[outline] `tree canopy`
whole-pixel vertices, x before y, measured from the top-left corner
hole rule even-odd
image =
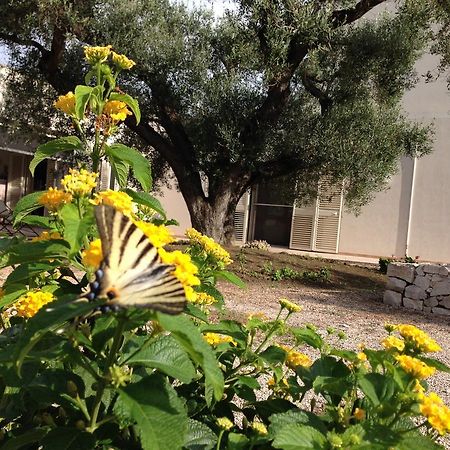
[[[1,120],[12,129],[23,123],[48,127],[51,100],[57,92],[64,94],[82,80],[82,45],[110,45],[138,63],[128,78],[122,80],[123,86],[139,100],[143,118],[138,126],[132,117],[127,120],[128,128],[139,136],[144,147],[154,149],[172,168],[189,209],[194,226],[224,242],[231,237],[234,208],[241,195],[251,186],[261,181],[289,176],[298,198],[305,199],[314,194],[320,177],[328,176],[337,182],[344,180],[346,205],[356,208],[369,201],[374,192],[384,188],[402,155],[419,156],[430,152],[432,131],[429,127],[407,120],[401,109],[401,96],[418,81],[413,67],[424,51],[430,48],[442,55],[442,68],[449,62],[448,42],[450,7],[446,0],[400,0],[394,3],[387,0],[239,0],[235,9],[216,20],[208,11],[188,9],[182,5],[164,0],[136,0],[125,2],[118,0],[20,0],[1,5],[0,39],[10,47],[12,65],[21,76],[10,77],[10,94]]]

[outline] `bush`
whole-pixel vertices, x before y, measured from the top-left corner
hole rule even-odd
[[[388,326],[382,349],[343,350],[330,344],[325,334],[311,325],[291,326],[291,317],[301,311],[301,307],[288,299],[280,299],[277,316],[271,320],[261,313],[252,314],[242,323],[232,320],[211,321],[209,313],[212,308],[223,309],[223,298],[216,286],[219,278],[241,285],[240,280],[225,268],[231,263],[229,254],[211,239],[192,229],[187,231],[189,243],[185,251],[164,249],[172,240],[162,206],[145,191],[96,192],[96,173],[81,168],[64,177],[61,189],[51,189],[24,197],[14,212],[16,221],[27,219],[35,208],[45,205],[50,211],[44,234],[30,242],[15,238],[0,238],[0,268],[12,268],[1,293],[0,374],[2,397],[0,403],[2,448],[85,449],[266,449],[334,449],[437,448],[436,436],[450,431],[450,411],[434,393],[426,394],[426,379],[436,370],[450,369],[427,354],[440,350],[440,346],[422,331],[410,325]],[[93,147],[83,147],[83,161],[92,160],[90,169],[109,157],[124,183],[130,167],[145,188],[150,177],[133,151],[110,152],[101,136],[117,131],[128,105],[138,117],[137,103],[125,94],[105,111],[111,86],[118,74],[108,69],[109,47],[86,50],[97,83],[93,90],[77,87],[75,94],[57,102],[79,127],[92,120],[98,125]],[[153,276],[170,269],[169,278],[183,288],[187,303],[184,311],[176,316],[162,313],[169,300],[168,294],[158,296],[153,308],[125,307],[138,301],[156,287],[143,272],[135,273],[127,264],[127,258],[135,258],[124,237],[117,238],[117,228],[98,229],[93,218],[96,204],[108,204],[123,213],[119,223],[129,227],[131,219],[148,237],[147,249],[157,270]],[[125,274],[141,290],[121,299],[122,290],[115,292],[111,303],[107,294],[98,296],[99,283],[112,283]],[[66,144],[77,140],[65,138],[50,148],[68,150]],[[125,56],[113,55],[117,63],[132,64]],[[97,269],[99,263],[112,279],[108,282]],[[119,271],[117,254],[124,258],[124,274]],[[41,147],[31,165],[46,154]],[[256,394],[264,388],[268,393],[262,398]],[[102,260],[106,249],[111,260]],[[118,301],[122,308],[112,308]]]

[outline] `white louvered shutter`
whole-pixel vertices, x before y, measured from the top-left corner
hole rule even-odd
[[[298,207],[294,206],[293,210],[291,230],[290,243],[289,247],[293,249],[304,250],[312,250],[313,246],[316,214],[316,200],[309,206]]]
[[[111,181],[111,168],[110,164],[106,161],[104,159],[101,163],[100,177],[99,184],[99,189],[100,191],[104,191],[110,189]]]
[[[234,218],[234,238],[237,243],[245,243],[247,239],[247,234],[249,215],[250,196],[250,192],[248,191],[241,197],[236,207]]]
[[[319,184],[319,195],[317,201],[317,214],[315,240],[314,250],[332,253],[337,253],[339,244],[339,236],[343,198],[343,192],[342,185],[331,185],[328,179],[323,179]]]

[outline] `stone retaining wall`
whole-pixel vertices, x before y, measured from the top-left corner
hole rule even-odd
[[[441,315],[446,315],[450,316],[450,265],[424,264],[402,263],[390,263],[387,270],[388,280],[383,299],[384,303],[395,306],[400,306]]]

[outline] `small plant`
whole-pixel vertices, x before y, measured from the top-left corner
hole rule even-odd
[[[388,265],[394,261],[394,259],[392,258],[379,258],[379,271],[384,274],[388,273],[387,272]]]
[[[280,281],[286,279],[294,280],[299,278],[300,275],[298,271],[289,267],[283,267],[274,271],[272,275],[272,280],[275,281]]]
[[[301,278],[304,280],[319,283],[324,283],[329,282],[331,278],[331,274],[330,270],[326,267],[323,267],[316,271],[305,271],[301,274]]]
[[[240,270],[242,273],[245,269],[245,266],[247,262],[247,259],[245,254],[243,250],[243,248],[242,247],[239,251],[239,252],[236,257],[236,261],[239,265]]]
[[[252,240],[254,241],[247,242],[241,247],[244,248],[254,248],[259,250],[268,251],[270,250],[270,245],[267,241],[263,240]]]

